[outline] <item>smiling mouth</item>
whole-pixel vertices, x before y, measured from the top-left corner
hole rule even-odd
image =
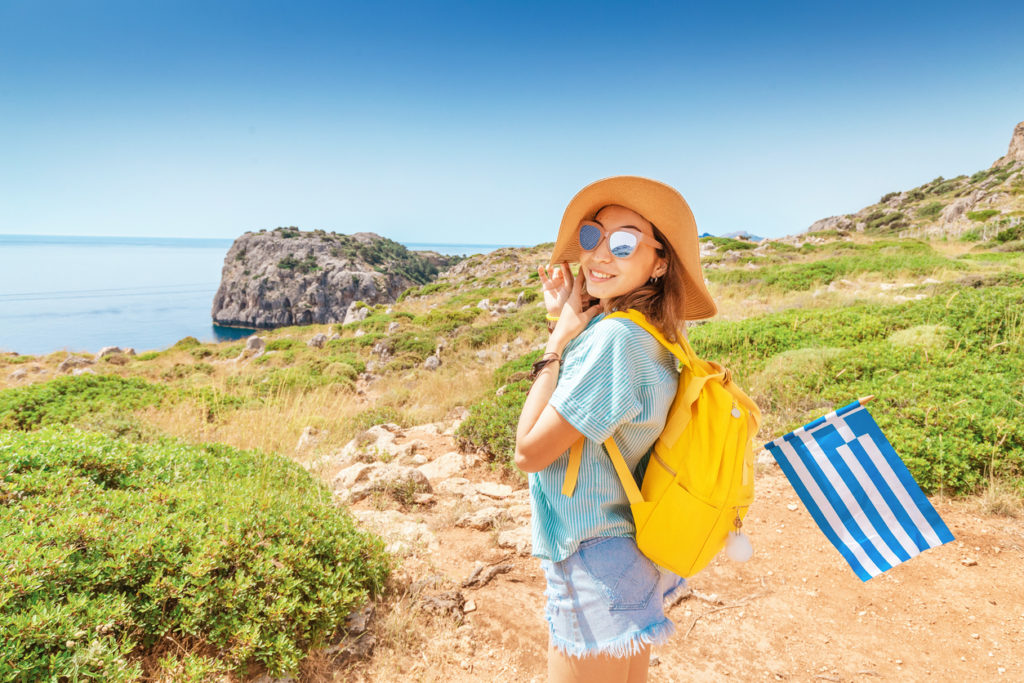
[[[589,272],[591,280],[597,283],[607,281],[611,279],[616,276],[610,274],[604,273],[591,269]]]

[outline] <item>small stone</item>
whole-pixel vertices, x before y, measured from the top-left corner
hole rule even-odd
[[[980,634],[976,633],[972,633],[971,636],[971,638],[975,639],[979,639],[980,638]]]
[[[415,454],[417,455],[413,455],[410,461],[414,466],[419,466],[427,463],[428,459],[424,455],[420,454]]]
[[[787,509],[790,511],[795,511],[799,509],[799,506],[791,503],[787,505]]]
[[[976,559],[966,557],[961,559],[961,564],[965,566],[975,566],[978,564]]]
[[[477,308],[483,310],[490,310],[490,303],[489,299],[481,299],[476,305]]]
[[[314,348],[323,348],[323,347],[327,340],[327,335],[323,333],[319,333],[314,335],[311,339],[307,341],[307,346]]]
[[[651,656],[649,660],[649,667],[656,667],[660,664],[660,660],[659,657],[655,656]]]
[[[498,499],[507,498],[513,494],[513,489],[508,485],[489,482],[476,483],[476,491],[485,496]]]
[[[477,607],[474,600],[470,599],[471,600],[467,600],[463,607],[463,612],[468,614],[469,613],[476,611]]]
[[[441,363],[440,359],[435,355],[431,355],[426,358],[424,362],[424,367],[428,370],[435,371],[440,367]]]

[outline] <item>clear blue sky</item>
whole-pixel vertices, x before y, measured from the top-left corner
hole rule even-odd
[[[405,242],[530,243],[552,240],[566,202],[585,183],[622,172],[656,177],[677,186],[693,207],[700,229],[718,234],[743,229],[771,237],[799,232],[820,217],[857,210],[890,191],[985,168],[1005,152],[1014,125],[1024,119],[1024,3],[753,2],[741,3],[464,2],[342,3],[189,0],[0,0],[0,233],[213,237],[233,238],[246,230],[288,225],[348,232],[371,230]]]

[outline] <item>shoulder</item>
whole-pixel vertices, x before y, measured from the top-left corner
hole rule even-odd
[[[618,317],[604,317],[591,324],[586,330],[588,334],[585,341],[590,348],[640,352],[650,355],[662,347],[660,343],[648,332],[631,320]]]

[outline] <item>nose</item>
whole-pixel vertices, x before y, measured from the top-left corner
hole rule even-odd
[[[612,260],[613,257],[610,251],[609,245],[609,241],[606,235],[602,235],[596,248],[592,251],[593,257],[597,260],[604,262],[608,262]]]

